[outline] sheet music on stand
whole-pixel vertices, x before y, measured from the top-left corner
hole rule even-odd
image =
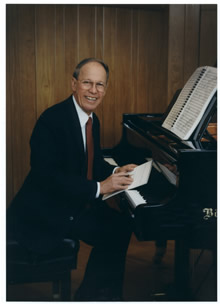
[[[181,92],[179,96],[163,123],[162,126],[163,127],[177,135],[177,136],[183,140],[187,140],[191,136],[195,129],[198,124],[202,118],[204,113],[217,89],[217,68],[206,66],[197,68],[184,87]]]

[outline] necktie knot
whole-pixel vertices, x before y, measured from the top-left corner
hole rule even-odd
[[[92,126],[92,119],[93,118],[89,117],[86,124],[87,128],[89,127],[87,126]]]
[[[92,126],[92,119],[90,116],[86,124],[86,139],[87,153],[88,165],[87,174],[87,178],[90,180],[92,180],[93,174],[93,168],[94,150],[93,143]]]

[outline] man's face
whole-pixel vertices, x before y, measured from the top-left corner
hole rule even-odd
[[[88,115],[96,109],[98,105],[102,102],[103,97],[105,96],[106,90],[106,83],[107,79],[106,72],[103,66],[96,62],[90,62],[86,64],[81,68],[77,81],[73,76],[72,81],[72,86],[73,94],[76,100],[79,105]]]

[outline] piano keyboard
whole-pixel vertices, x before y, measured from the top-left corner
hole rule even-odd
[[[134,209],[135,208],[141,204],[146,204],[147,202],[141,195],[138,190],[126,190],[125,193],[128,200]],[[112,165],[118,166],[114,159],[112,158],[105,158],[105,161],[109,162]]]
[[[125,192],[126,198],[127,196],[129,203],[133,206],[131,207],[135,208],[139,205],[142,204],[146,204],[147,202],[137,190],[126,190]]]
[[[142,186],[137,189],[125,190],[125,196],[130,205],[133,209],[142,204],[148,204],[148,206],[154,206],[160,204],[161,201],[172,193],[173,193],[173,185],[176,185],[176,181],[173,177],[174,175],[164,166],[158,162],[153,161],[153,165],[154,169],[151,173],[151,179],[147,185]],[[117,166],[117,164],[113,158],[105,158],[106,161],[113,165]],[[153,158],[146,158],[148,162]],[[169,180],[168,178],[169,175]]]

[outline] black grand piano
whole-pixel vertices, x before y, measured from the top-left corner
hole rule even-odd
[[[138,240],[146,241],[162,239],[169,240],[175,240],[175,271],[174,296],[168,296],[168,300],[194,300],[189,282],[189,249],[210,249],[216,253],[217,237],[217,148],[216,125],[217,94],[214,95],[210,104],[190,139],[184,141],[163,127],[162,124],[181,91],[179,89],[174,96],[165,114],[123,114],[123,133],[120,143],[112,149],[104,149],[104,155],[113,158],[119,166],[129,163],[141,164],[152,158],[153,166],[148,183],[135,189],[135,197],[124,193],[120,194],[119,206],[133,219],[134,232]]]

